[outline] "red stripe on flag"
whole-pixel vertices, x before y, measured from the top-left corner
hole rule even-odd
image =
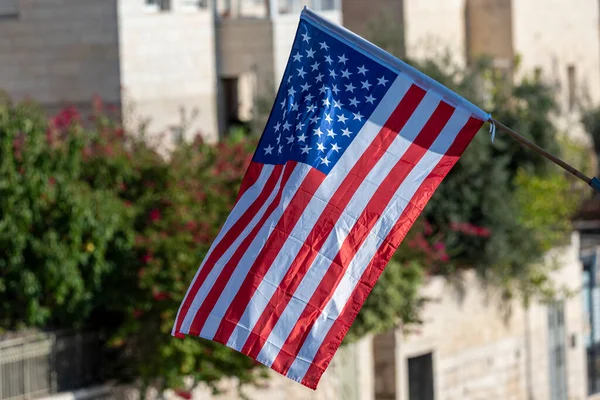
[[[244,176],[240,186],[239,192],[234,204],[237,204],[240,199],[249,188],[256,183],[265,164],[259,163],[251,162]]]
[[[263,278],[271,266],[274,260],[288,238],[291,232],[318,188],[324,180],[326,175],[316,169],[311,168],[282,216],[268,238],[264,247],[256,258],[247,275],[225,314],[212,340],[226,344]]]
[[[298,163],[291,161],[285,164],[282,180],[277,194],[273,199],[257,224],[239,246],[226,264],[214,283],[201,306],[194,317],[193,321],[190,328],[190,334],[199,335],[207,319],[218,300],[239,262],[247,249],[256,237],[258,233],[275,209],[279,204],[285,186],[294,169]],[[221,241],[228,247],[232,246],[234,238],[229,238],[232,240],[226,241]]]
[[[425,95],[425,91],[413,84],[409,89],[378,134],[358,160],[334,194],[304,242],[301,248],[256,324],[241,352],[253,358],[257,357],[267,339],[313,261],[324,244],[343,211],[365,178],[387,150],[411,116]],[[225,319],[235,324],[241,316],[236,314]]]
[[[422,183],[413,197],[416,201],[410,202],[372,259],[339,316],[326,335],[302,381],[305,386],[315,389],[321,377],[354,321],[367,297],[394,253],[421,212],[439,185],[455,164],[484,122],[475,118],[470,118],[446,153],[434,169]]]
[[[419,134],[404,154],[396,163],[390,172],[385,178],[352,228],[341,247],[299,318],[271,367],[275,370],[286,374],[307,337],[314,323],[333,294],[345,272],[350,262],[382,214],[391,199],[402,182],[423,156],[438,136],[454,112],[454,108],[442,101],[438,106]]]
[[[225,234],[222,239],[215,247],[199,272],[183,302],[176,323],[175,335],[180,334],[181,326],[187,313],[202,284],[216,263],[222,256],[233,241],[240,235],[263,205],[272,191],[280,177],[283,166],[277,165],[273,169],[260,194],[242,215],[231,227]],[[262,168],[262,163],[260,169],[256,167],[252,167],[252,163],[248,170],[249,175],[244,177],[244,181],[250,186],[256,182]]]

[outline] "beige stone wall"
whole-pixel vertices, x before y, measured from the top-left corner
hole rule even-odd
[[[396,362],[399,386],[398,399],[403,400],[408,399],[407,358],[433,352],[436,400],[500,399],[550,399],[548,323],[548,311],[545,304],[535,303],[527,310],[517,301],[510,303],[508,308],[499,307],[499,293],[492,288],[482,286],[474,274],[470,272],[464,275],[463,291],[442,278],[433,278],[423,289],[423,294],[435,300],[427,305],[423,315],[424,323],[417,333],[405,336],[397,332]],[[552,277],[556,283],[573,291],[575,295],[565,300],[566,352],[567,378],[570,399],[584,399],[586,387],[581,293],[581,265],[578,259],[578,241],[575,236],[572,245],[556,251],[556,261],[562,268]]]
[[[399,24],[403,24],[403,4],[405,0],[372,0],[368,1],[362,0],[344,0],[342,3],[343,22],[345,27],[363,37],[368,37],[373,29],[372,25],[384,18],[397,21]]]
[[[64,103],[75,104],[85,108],[91,102],[93,95],[97,94],[110,103],[118,103],[120,94],[117,10],[116,0],[53,0],[21,0],[18,4],[18,13],[0,18],[0,89],[5,90],[16,99],[30,97],[54,110]]]
[[[404,0],[404,11],[405,37],[407,56],[413,58],[422,58],[449,51],[456,63],[464,63],[466,51],[465,46],[465,0]]]
[[[164,12],[147,8],[144,1],[132,0],[119,0],[119,29],[122,85],[124,90],[123,96],[127,121],[136,121],[142,119],[149,119],[148,132],[155,133],[167,132],[167,136],[174,137],[171,127],[181,125],[180,111],[184,109],[188,117],[196,115],[194,119],[187,122],[185,136],[189,137],[200,131],[208,140],[216,140],[218,134],[216,104],[216,87],[214,29],[212,12],[208,9],[200,9],[184,5],[183,0],[171,0],[172,9]]]
[[[531,71],[538,67],[542,69],[544,78],[559,86],[559,102],[564,112],[562,117],[559,121],[561,128],[576,137],[582,137],[583,133],[577,126],[580,116],[577,109],[569,113],[568,106],[569,91],[568,84],[568,66],[574,66],[577,89],[577,96],[581,101],[588,97],[594,105],[600,101],[600,41],[598,0],[574,0],[567,2],[559,0],[519,0],[513,8],[514,42],[515,52],[521,55],[523,71]]]
[[[468,56],[473,60],[481,56],[491,56],[498,65],[509,67],[513,60],[514,55],[513,46],[512,11],[512,0],[467,0],[466,3],[465,15],[466,19],[465,24]]]
[[[240,120],[249,121],[253,116],[253,106],[258,96],[272,96],[275,91],[274,72],[273,37],[273,28],[272,21],[267,19],[222,19],[219,24],[218,30],[219,38],[220,69],[219,73],[220,77],[238,77],[239,103]]]

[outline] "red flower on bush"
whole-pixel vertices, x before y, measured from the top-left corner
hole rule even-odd
[[[192,397],[192,393],[188,391],[180,389],[178,389],[174,391],[176,395],[183,398],[187,400],[190,400]]]
[[[433,229],[430,223],[426,221],[425,220],[423,227],[423,231],[426,236],[428,236],[432,234],[433,233]]]
[[[160,292],[154,292],[153,295],[154,300],[159,301],[165,300],[170,298],[170,294],[166,292],[158,291]]]
[[[485,237],[489,237],[491,234],[490,230],[486,228],[477,226],[469,223],[452,222],[450,225],[450,229],[456,232],[459,232],[471,236]]]
[[[144,311],[139,309],[135,309],[133,312],[133,314],[134,318],[138,319],[142,317],[144,315]]]
[[[149,214],[149,221],[151,222],[155,222],[160,220],[161,218],[161,214],[159,210],[157,209],[152,209]]]
[[[77,109],[73,106],[70,106],[60,111],[56,116],[51,119],[52,126],[58,129],[63,129],[68,127],[75,122],[80,121],[80,115]]]
[[[141,257],[141,261],[145,264],[147,264],[152,261],[153,258],[152,253],[148,252]]]
[[[48,184],[51,186],[54,186],[56,183],[56,179],[54,177],[50,177],[48,180]]]

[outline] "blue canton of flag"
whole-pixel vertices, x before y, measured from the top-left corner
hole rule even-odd
[[[396,77],[395,73],[346,44],[303,20],[301,20],[274,106],[253,160],[265,164],[285,164],[289,159],[308,164],[325,173],[329,172],[369,118]]]

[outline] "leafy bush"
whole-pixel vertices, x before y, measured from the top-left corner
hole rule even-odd
[[[12,104],[3,97],[0,109],[0,329],[16,329],[24,327],[96,329],[108,335],[109,359],[113,377],[130,380],[140,377],[145,384],[151,383],[166,387],[181,387],[184,375],[212,385],[225,376],[236,376],[242,383],[257,379],[256,364],[251,359],[215,343],[193,338],[182,340],[171,338],[170,332],[178,307],[197,268],[233,204],[254,143],[250,141],[231,140],[214,146],[197,141],[179,146],[168,160],[160,156],[148,138],[127,135],[102,114],[100,101],[96,101],[97,111],[85,129],[76,110],[69,107],[48,122],[41,110],[31,103]]]
[[[85,182],[83,165],[87,140],[80,126],[66,126],[63,119],[56,119],[49,124],[35,105],[28,103],[13,105],[4,96],[0,101],[0,328],[10,329],[25,326],[81,326],[90,314],[97,296],[105,289],[103,280],[109,272],[117,267],[110,254],[128,250],[132,242],[131,215],[113,188],[97,189]],[[64,112],[61,117],[76,119],[77,115],[72,109]]]

